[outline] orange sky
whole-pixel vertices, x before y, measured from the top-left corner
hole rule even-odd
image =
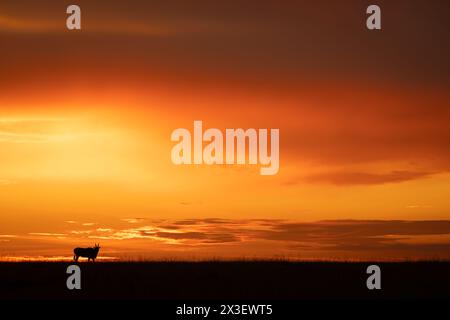
[[[65,6],[57,2],[1,1],[0,12],[0,258],[69,256],[73,246],[101,243],[105,256],[135,258],[282,257],[297,258],[397,258],[450,257],[450,155],[449,148],[450,134],[449,47],[448,40],[448,4],[436,1],[383,3],[383,30],[374,34],[364,29],[364,2],[352,0],[342,7],[331,1],[279,5],[273,1],[248,3],[237,8],[233,4],[200,2],[190,7],[178,0],[172,7],[161,2],[131,1],[125,9],[119,3],[78,1],[82,10],[82,31],[65,30]],[[182,127],[192,130],[193,120],[202,120],[205,128],[280,128],[280,172],[273,176],[261,176],[256,166],[174,166],[171,161],[171,131]]]

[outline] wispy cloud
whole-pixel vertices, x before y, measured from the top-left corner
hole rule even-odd
[[[405,239],[415,239],[415,245],[419,245],[423,239],[423,246],[431,243],[424,240],[428,237],[444,236],[450,233],[450,221],[428,221],[350,220],[324,221],[304,223],[273,219],[259,219],[239,220],[208,218],[206,219],[169,220],[135,228],[127,228],[116,230],[109,228],[99,228],[89,233],[89,238],[116,240],[150,239],[173,244],[205,245],[227,243],[244,243],[254,241],[263,241],[276,242],[290,248],[294,248],[300,245],[305,250],[315,250],[322,249],[339,251],[360,250],[375,248],[389,250],[390,247],[409,244]],[[448,245],[446,241],[442,245]],[[437,241],[442,238],[436,237]]]
[[[125,219],[120,219],[125,222],[134,224],[137,223],[143,222],[146,219],[142,218],[123,218]]]
[[[33,233],[29,233],[29,235],[37,236],[41,236],[56,237],[60,237],[68,235],[64,233],[57,233],[41,232],[35,232]]]
[[[428,205],[414,204],[410,204],[412,205],[407,205],[406,208],[411,209],[428,209],[433,207],[432,205]]]
[[[21,32],[34,33],[51,32],[57,30],[61,26],[55,21],[49,20],[27,19],[23,19],[16,17],[10,16],[0,15],[0,30],[7,31]]]
[[[0,233],[0,242],[10,242],[12,238],[16,238],[16,236],[14,235],[1,235]]]
[[[131,228],[115,228],[104,226],[87,230],[73,230],[64,232],[36,232],[27,234],[36,238],[8,235],[0,235],[0,240],[19,241],[23,239],[29,241],[39,241],[39,238],[56,241],[69,241],[73,243],[90,245],[93,240],[102,240],[106,247],[115,247],[114,254],[122,252],[120,248],[134,246],[139,243],[136,255],[147,253],[149,248],[156,248],[165,252],[182,252],[186,250],[210,255],[214,251],[214,256],[248,254],[253,256],[257,254],[261,257],[273,257],[279,253],[286,257],[354,259],[438,258],[450,259],[450,220],[413,221],[399,220],[337,220],[310,222],[298,222],[290,220],[272,219],[229,219],[207,218],[205,219],[171,220],[147,220],[148,224]],[[128,249],[121,254],[126,255]]]
[[[94,231],[90,230],[73,230],[69,232],[72,234],[81,235],[86,234],[90,234]]]
[[[74,139],[85,134],[86,133],[77,133],[68,131],[67,128],[63,130],[63,125],[67,126],[72,120],[65,118],[43,118],[38,117],[34,118],[0,118],[0,142],[11,143],[43,143],[65,141]]]
[[[395,183],[417,179],[424,178],[432,174],[432,172],[424,172],[402,171],[394,171],[387,173],[377,173],[379,174],[360,172],[337,172],[320,174],[307,177],[306,181],[313,182],[326,182],[338,185],[369,185],[374,184]]]

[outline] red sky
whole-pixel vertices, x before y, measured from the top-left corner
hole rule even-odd
[[[328,258],[449,257],[450,163],[450,96],[448,4],[442,1],[381,1],[383,30],[371,32],[365,28],[365,1],[300,1],[283,5],[275,1],[209,2],[129,1],[121,4],[108,1],[78,1],[82,11],[82,31],[69,31],[65,28],[66,4],[59,1],[5,1],[0,2],[0,251],[2,257],[70,256],[72,246],[101,242],[105,255],[156,258],[253,257]],[[172,130],[182,127],[192,129],[193,120],[201,120],[208,128],[280,128],[280,173],[271,177],[260,176],[257,168],[249,166],[174,166],[170,160]]]

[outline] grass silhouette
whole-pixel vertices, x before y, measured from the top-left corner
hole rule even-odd
[[[385,299],[450,298],[450,261],[367,262],[305,261],[297,262],[274,259],[276,260],[208,261],[146,261],[83,263],[77,263],[81,267],[82,289],[69,291],[66,287],[66,268],[75,262],[0,262],[0,299],[62,299],[109,299],[206,300],[219,300],[223,299],[242,300],[268,299],[274,300],[325,299]],[[366,269],[371,263],[381,266],[381,290],[368,290],[366,286]]]

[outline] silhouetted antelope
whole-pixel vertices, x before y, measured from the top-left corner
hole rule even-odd
[[[74,260],[77,261],[79,257],[83,257],[88,258],[88,262],[92,259],[93,262],[95,262],[95,260],[98,254],[100,247],[97,243],[94,247],[86,248],[75,248],[74,251]]]

